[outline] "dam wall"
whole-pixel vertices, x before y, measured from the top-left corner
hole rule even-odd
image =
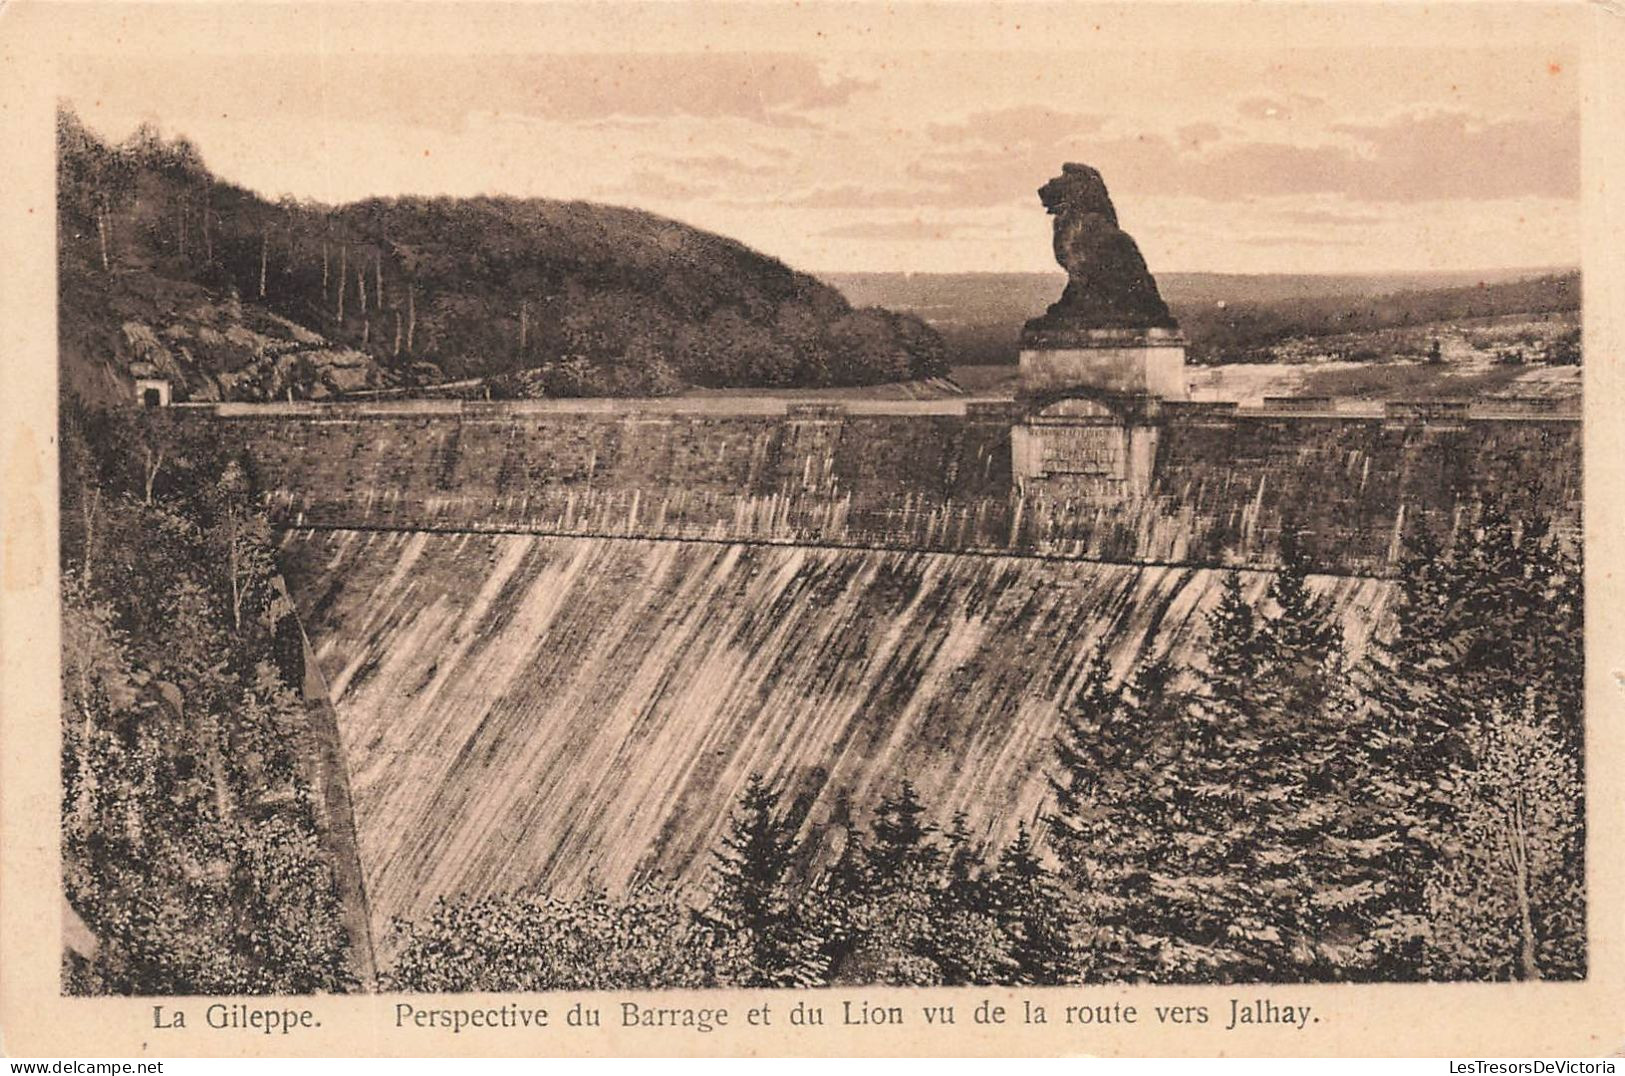
[[[1097,646],[1122,674],[1149,655],[1197,665],[1228,566],[1238,566],[1251,600],[1268,591],[1283,519],[1302,527],[1319,570],[1310,580],[1356,654],[1386,617],[1397,532],[1419,518],[1447,526],[1484,491],[1578,522],[1579,422],[1556,417],[1491,419],[1427,409],[1365,416],[1289,409],[1248,413],[1196,405],[1167,409],[1154,425],[1116,427],[1096,415],[1086,435],[1059,419],[1037,422],[1009,403],[893,405],[894,411],[748,400],[684,410],[680,403],[188,409],[242,446],[278,521],[281,566],[335,715],[373,944],[383,968],[393,954],[392,920],[424,916],[438,898],[529,891],[566,895],[669,878],[700,901],[734,803],[754,772],[805,810],[809,873],[835,856],[843,821],[863,822],[907,774],[939,822],[963,811],[978,843],[996,849],[1047,809],[1054,736]],[[1109,477],[1117,435],[1148,445],[1145,485]],[[1010,456],[1017,438],[1027,438],[1025,471]]]
[[[806,808],[802,834],[830,842],[847,816],[867,824],[878,801],[909,776],[938,823],[963,810],[977,843],[996,849],[1047,808],[1055,732],[1097,645],[1106,649],[1120,675],[1146,654],[1194,662],[1226,572],[966,554],[501,534],[288,530],[280,557],[339,717],[375,939],[386,967],[393,948],[390,920],[425,916],[439,897],[528,891],[570,896],[599,885],[619,893],[642,880],[669,879],[702,900],[719,840],[752,772]],[[1350,647],[1361,648],[1395,586],[1386,580],[1320,576],[1310,583],[1341,619]],[[1244,588],[1255,599],[1269,586],[1270,573],[1243,572]],[[817,843],[808,871],[828,862],[839,847]]]
[[[1485,416],[1422,405],[1369,414],[1190,406],[1167,410],[1133,442],[1138,480],[1124,481],[1065,464],[1066,429],[1030,426],[1013,402],[810,404],[746,398],[721,401],[547,401],[543,403],[227,406],[191,411],[245,447],[275,520],[282,526],[488,531],[765,542],[1095,559],[1126,562],[1270,567],[1284,526],[1299,529],[1310,560],[1322,571],[1367,574],[1390,570],[1403,528],[1424,524],[1447,532],[1486,490],[1577,528],[1581,442],[1578,418],[1543,414]],[[1012,448],[1050,466],[1038,477],[1014,478]],[[1113,430],[1095,427],[1085,451],[1098,455]],[[1045,450],[1031,448],[1033,437],[1050,437]]]

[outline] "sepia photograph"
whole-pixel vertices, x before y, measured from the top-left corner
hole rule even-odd
[[[598,997],[612,1028],[710,1029],[693,993],[756,989],[815,1024],[881,1028],[969,1019],[976,994],[900,994],[894,988],[1071,988],[1049,1018],[1071,1026],[1121,1022],[1124,992],[1211,986],[1159,1022],[1299,1034],[1327,1017],[1320,984],[1584,983],[1595,973],[1586,634],[1587,241],[1581,120],[1586,26],[1577,5],[1143,5],[667,5],[251,5],[230,40],[195,35],[159,52],[86,33],[54,60],[54,245],[36,267],[55,292],[54,531],[58,674],[34,670],[59,715],[51,747],[60,881],[28,883],[60,923],[61,998],[203,999],[177,1026],[250,1027],[257,999],[389,994],[392,1027],[453,1028],[461,996],[636,991]],[[158,8],[86,4],[84,19],[129,28]],[[198,4],[188,24],[224,22],[224,5]]]

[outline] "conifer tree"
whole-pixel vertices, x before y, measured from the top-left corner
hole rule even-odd
[[[1384,891],[1373,864],[1388,851],[1388,839],[1356,802],[1366,766],[1358,712],[1343,689],[1341,634],[1308,586],[1309,566],[1295,534],[1289,531],[1282,538],[1282,562],[1261,610],[1247,607],[1238,578],[1230,577],[1209,622],[1208,657],[1196,695],[1175,710],[1180,746],[1168,864],[1151,879],[1168,937],[1167,958],[1175,978],[1223,980],[1304,980],[1342,977],[1368,960],[1369,909]]]
[[[930,839],[936,831],[936,826],[925,819],[925,808],[912,781],[904,778],[896,795],[882,798],[873,821],[869,859],[882,887],[897,888],[917,886],[929,879],[943,861],[943,852]]]
[[[840,835],[839,851],[830,866],[815,878],[800,903],[800,914],[809,931],[818,941],[818,952],[829,982],[847,981],[854,956],[867,938],[872,917],[870,913],[874,884],[863,833],[852,821],[853,810],[848,794],[839,793],[828,825]]]
[[[1017,967],[1011,953],[1011,940],[995,915],[992,884],[980,851],[969,832],[967,816],[963,811],[956,813],[945,836],[946,846],[941,884],[935,891],[929,954],[941,971],[943,985],[1004,984],[1014,980]]]
[[[872,823],[868,851],[875,915],[870,942],[872,948],[890,949],[893,981],[912,982],[940,979],[940,969],[933,960],[935,926],[932,914],[942,885],[945,856],[934,840],[937,827],[926,819],[925,808],[913,783],[905,778],[895,795],[881,798]]]
[[[933,915],[940,905],[946,859],[943,849],[933,840],[937,828],[925,819],[925,810],[912,783],[905,780],[895,795],[882,798],[867,836],[850,828],[841,856],[815,887],[808,904],[815,932],[821,937],[832,983],[883,983],[895,985],[936,985],[944,980],[943,968],[935,961],[937,925]]]
[[[703,919],[728,937],[739,941],[750,956],[738,986],[803,986],[818,983],[822,971],[816,945],[799,920],[790,890],[790,872],[796,856],[795,824],[776,813],[780,794],[768,788],[760,774],[752,774],[715,860],[715,893]]]
[[[1023,821],[1014,840],[1002,854],[996,874],[988,888],[990,904],[1001,931],[1007,939],[1013,973],[1010,982],[1023,985],[1058,985],[1078,980],[1081,958],[1075,935],[1075,921],[1070,903],[1053,875],[1039,859],[1031,834]]]
[[[1239,573],[1232,571],[1224,576],[1219,603],[1207,616],[1207,661],[1203,678],[1209,694],[1218,698],[1228,698],[1244,690],[1256,671],[1258,657],[1256,651],[1257,621],[1252,605],[1245,598]]]
[[[984,883],[979,876],[984,865],[969,831],[967,814],[962,810],[955,813],[946,834],[944,906],[985,907]]]
[[[1114,981],[1155,978],[1162,974],[1165,935],[1160,897],[1152,891],[1153,874],[1164,867],[1176,825],[1171,809],[1177,781],[1178,744],[1173,737],[1178,702],[1166,663],[1146,665],[1125,688],[1112,687],[1109,661],[1099,650],[1091,658],[1055,742],[1060,771],[1051,780],[1057,806],[1047,825],[1083,931],[1089,938],[1091,977]]]
[[[1282,533],[1282,565],[1273,578],[1267,597],[1276,611],[1259,625],[1263,668],[1254,668],[1255,686],[1271,687],[1280,718],[1319,711],[1339,678],[1342,641],[1340,628],[1331,620],[1325,604],[1314,598],[1308,587],[1309,563],[1296,532],[1289,529]]]

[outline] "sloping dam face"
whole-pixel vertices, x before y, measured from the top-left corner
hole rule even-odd
[[[828,822],[846,794],[860,819],[906,775],[941,821],[965,810],[977,836],[1001,841],[1043,808],[1057,721],[1095,644],[1104,640],[1121,670],[1145,652],[1188,655],[1202,644],[1202,613],[1217,598],[1222,572],[996,556],[677,541],[446,533],[295,530],[284,535],[283,565],[336,710],[353,789],[360,855],[376,937],[387,959],[390,918],[423,914],[439,896],[531,889],[569,895],[597,883],[616,891],[649,875],[702,885],[728,815],[752,771],[810,804],[807,826]],[[1314,585],[1333,600],[1355,647],[1379,616],[1390,584],[1371,579],[1316,577]],[[1248,573],[1249,593],[1261,594],[1269,576]]]

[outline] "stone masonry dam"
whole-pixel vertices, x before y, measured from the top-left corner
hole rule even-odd
[[[1323,593],[1357,649],[1381,620],[1401,533],[1421,524],[1448,532],[1481,494],[1579,526],[1580,434],[1578,418],[1417,405],[1361,415],[1294,405],[1256,413],[1188,403],[1130,415],[1078,400],[1036,410],[1005,402],[797,404],[750,399],[212,406],[183,409],[244,449],[281,534],[281,565],[337,719],[374,939],[387,961],[391,918],[424,914],[438,897],[528,889],[566,894],[663,877],[700,887],[730,810],[752,771],[806,804],[808,829],[838,820],[848,801],[859,820],[906,775],[940,821],[964,810],[977,837],[1000,842],[1044,809],[1053,732],[1090,654],[1104,644],[1120,671],[1149,653],[1192,659],[1226,569],[1238,569],[1251,596],[1267,589],[1283,526],[1300,530]]]

